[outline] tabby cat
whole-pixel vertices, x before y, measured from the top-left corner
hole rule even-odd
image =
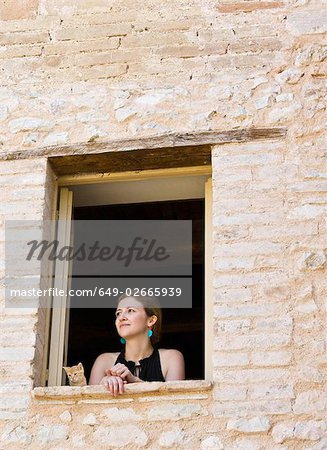
[[[82,363],[78,363],[80,364],[70,367],[63,367],[67,375],[69,381],[69,385],[72,386],[85,386],[87,385],[86,378],[84,374],[84,369]]]

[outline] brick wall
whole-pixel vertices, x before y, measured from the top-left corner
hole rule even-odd
[[[36,344],[35,327],[38,319],[37,314],[37,309],[27,308],[5,308],[4,282],[1,282],[1,297],[0,302],[1,320],[1,344],[0,353],[1,369],[0,376],[1,384],[0,419],[6,421],[11,421],[24,416],[29,402],[31,389],[33,385],[33,364]],[[0,245],[1,259],[1,278],[4,278],[5,220],[42,220],[45,202],[46,159],[32,159],[24,161],[2,161],[0,165],[1,231],[1,241]],[[35,281],[35,286],[39,287],[39,280]]]
[[[326,440],[311,447],[305,447],[304,440],[319,441],[326,433],[326,306],[325,302],[326,282],[325,272],[326,256],[322,249],[326,243],[325,209],[321,203],[321,193],[324,189],[323,180],[306,178],[309,168],[303,169],[301,160],[294,160],[284,141],[275,143],[216,146],[213,152],[214,236],[215,333],[214,350],[214,378],[216,382],[213,395],[217,402],[213,408],[215,418],[226,417],[228,430],[243,432],[268,432],[272,439],[263,444],[262,438],[240,438],[239,449],[248,442],[248,448],[271,448],[272,442],[280,444],[286,442],[286,448],[325,448]]]
[[[108,139],[114,137],[150,136],[162,133],[255,126],[291,125],[292,149],[296,152],[297,145],[320,145],[317,140],[323,128],[325,69],[325,51],[321,40],[326,27],[325,13],[318,2],[242,2],[184,1],[158,7],[153,2],[143,1],[141,12],[138,4],[132,1],[114,2],[74,2],[40,1],[37,15],[19,20],[5,20],[0,22],[1,105],[0,116],[3,131],[0,136],[2,153],[24,151],[28,154],[39,147]],[[29,2],[32,13],[36,2]]]
[[[64,448],[105,446],[135,448],[127,437],[136,436],[138,446],[151,449],[159,447],[249,449],[305,449],[322,450],[327,447],[326,340],[326,247],[325,118],[326,50],[322,44],[327,22],[321,2],[292,1],[180,1],[157,5],[147,0],[140,4],[130,1],[33,1],[19,2],[13,1],[0,4],[0,124],[0,157],[6,159],[22,153],[27,158],[0,162],[1,258],[4,250],[4,218],[50,218],[53,176],[44,158],[32,157],[43,147],[182,132],[254,127],[288,126],[287,137],[285,141],[220,145],[213,148],[214,228],[214,388],[210,394],[189,393],[189,398],[158,396],[154,404],[132,396],[112,405],[93,402],[75,403],[62,399],[55,404],[31,401],[30,390],[42,364],[43,335],[45,316],[35,310],[4,310],[3,283],[1,289],[1,386],[2,399],[0,409],[2,441],[6,447]]]

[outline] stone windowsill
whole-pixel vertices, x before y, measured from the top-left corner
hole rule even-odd
[[[32,395],[35,400],[50,401],[55,400],[59,400],[63,401],[68,400],[78,401],[82,399],[95,400],[109,400],[113,397],[103,385],[95,385],[91,386],[79,387],[64,386],[42,387],[33,388]],[[134,383],[125,385],[125,392],[117,397],[124,398],[137,395],[157,393],[164,395],[167,393],[176,392],[195,392],[212,390],[212,382],[204,380],[185,380],[181,381],[153,382]]]

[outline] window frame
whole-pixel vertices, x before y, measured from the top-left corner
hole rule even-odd
[[[98,173],[75,175],[61,176],[56,181],[54,202],[57,206],[60,198],[60,188],[67,188],[66,204],[58,206],[64,209],[58,212],[56,207],[56,218],[63,215],[69,217],[69,210],[71,204],[68,187],[75,185],[101,183],[115,181],[148,180],[148,179],[198,175],[209,175],[205,185],[205,280],[205,290],[204,341],[205,349],[204,353],[205,359],[205,381],[212,381],[213,377],[213,258],[212,254],[213,238],[212,215],[212,165],[200,166],[164,169],[158,169],[109,173]],[[65,329],[64,307],[53,314],[54,308],[47,308],[45,350],[49,357],[48,367],[44,366],[41,381],[44,387],[48,381],[48,386],[60,386],[61,373],[59,361],[63,359],[64,351]],[[68,228],[58,230],[62,240],[66,243],[70,227],[68,223]],[[59,267],[54,270],[59,271],[65,270],[68,275],[68,268]],[[54,305],[58,300],[53,298]]]

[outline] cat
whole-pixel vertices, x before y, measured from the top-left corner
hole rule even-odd
[[[85,386],[87,385],[86,378],[84,374],[84,369],[82,363],[78,363],[80,364],[70,367],[63,367],[67,375],[69,381],[69,385],[72,386]]]

